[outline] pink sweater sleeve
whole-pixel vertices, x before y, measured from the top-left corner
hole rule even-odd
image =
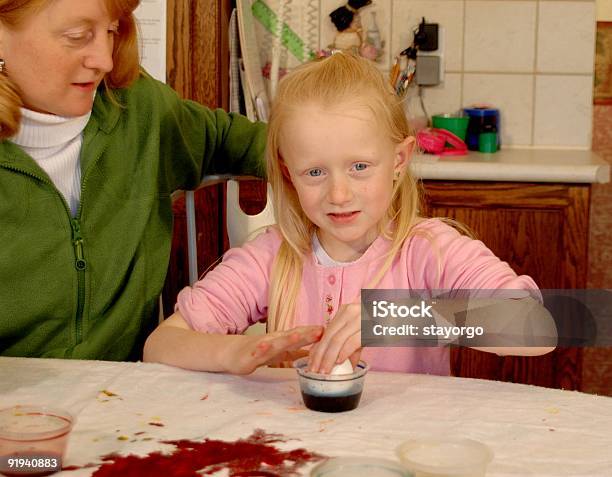
[[[269,229],[239,248],[233,248],[226,252],[221,263],[208,273],[192,287],[186,287],[178,295],[175,311],[179,311],[192,328],[203,332],[225,334],[239,334],[251,325],[267,316],[269,284],[269,280],[273,261],[281,242],[280,236],[275,230]]]
[[[480,241],[462,235],[452,227],[436,219],[423,221],[418,227],[419,232],[411,241],[407,257],[412,266],[413,280],[422,284],[422,288],[443,290],[472,289],[494,289],[538,290],[538,287],[532,278],[526,275],[517,276],[507,263],[502,261]]]

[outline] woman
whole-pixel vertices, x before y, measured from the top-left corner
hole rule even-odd
[[[180,99],[174,91],[139,70],[134,12],[139,0],[0,0],[0,355],[119,360],[140,358],[145,335],[156,325],[157,302],[168,266],[172,227],[171,192],[196,187],[205,173],[262,174],[265,127],[219,110],[212,111],[196,103]]]

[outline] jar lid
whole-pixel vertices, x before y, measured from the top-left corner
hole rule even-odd
[[[463,476],[468,475],[472,477],[484,476],[487,466],[493,457],[493,453],[488,446],[475,440],[464,438],[425,438],[406,441],[395,450],[403,465],[412,471],[453,476]]]
[[[499,114],[499,110],[495,108],[484,108],[476,107],[474,108],[464,108],[463,111],[466,114],[471,117],[487,117],[496,116]]]

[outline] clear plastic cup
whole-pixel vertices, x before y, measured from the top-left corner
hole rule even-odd
[[[352,457],[340,457],[338,458],[333,458],[319,464],[311,470],[310,477],[413,477],[412,473],[395,461],[384,459]]]
[[[369,366],[361,360],[357,365],[353,373],[335,375],[329,374],[312,373],[307,370],[308,358],[304,357],[295,361],[293,365],[298,374],[301,392],[305,406],[312,410],[323,412],[342,412],[354,409],[358,406],[362,393],[366,374]]]
[[[431,439],[419,439],[407,441],[401,444],[396,450],[397,455],[404,466],[415,474],[415,477],[481,477],[485,476],[486,469],[493,457],[493,453],[488,446],[477,441],[469,439],[447,439]]]
[[[68,437],[73,425],[74,419],[72,415],[64,410],[40,406],[18,405],[12,407],[0,409],[0,473],[11,476],[22,475],[46,475],[61,470],[62,461],[67,445]]]

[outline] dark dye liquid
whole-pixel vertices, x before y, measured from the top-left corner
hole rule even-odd
[[[303,392],[302,393],[303,400],[306,407],[312,410],[323,412],[328,412],[332,413],[337,412],[344,412],[354,409],[358,406],[362,392],[341,396],[330,396],[314,395]]]

